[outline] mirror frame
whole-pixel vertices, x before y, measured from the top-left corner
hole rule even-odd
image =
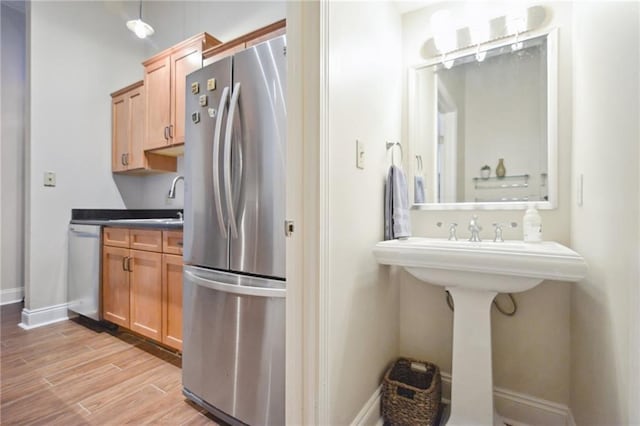
[[[522,210],[534,205],[537,209],[548,210],[557,208],[558,200],[558,54],[557,28],[530,32],[525,35],[521,34],[518,40],[523,41],[546,36],[547,44],[547,160],[548,168],[547,173],[548,201],[471,202],[441,203],[412,203],[411,210]],[[408,118],[407,122],[409,139],[408,148],[409,153],[407,160],[409,164],[405,164],[414,175],[410,159],[414,157],[413,150],[414,143],[417,139],[416,113],[418,100],[412,88],[416,87],[417,72],[440,63],[442,59],[438,57],[408,68],[407,82],[408,102]],[[446,54],[448,59],[456,59],[475,54],[475,46]],[[502,39],[484,44],[484,49],[488,50],[510,45],[515,41],[510,37],[506,40]],[[424,167],[437,167],[435,162]]]

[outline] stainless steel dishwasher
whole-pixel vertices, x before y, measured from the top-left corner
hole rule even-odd
[[[101,273],[101,226],[76,224],[70,223],[69,228],[69,246],[67,290],[68,309],[81,315],[97,320],[101,319],[100,277]]]

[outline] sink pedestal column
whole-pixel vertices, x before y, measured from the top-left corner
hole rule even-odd
[[[459,287],[446,287],[453,299],[455,309],[454,314],[453,341],[451,415],[446,425],[490,425],[499,424],[497,416],[494,416],[492,366],[491,313],[491,304],[497,293],[489,291],[477,290]]]

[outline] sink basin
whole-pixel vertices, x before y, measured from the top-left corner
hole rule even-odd
[[[110,220],[110,222],[126,224],[161,224],[159,225],[166,224],[175,224],[179,225],[183,224],[183,220],[178,218],[154,218],[152,219],[122,219]]]
[[[379,263],[384,264],[401,266],[418,279],[437,285],[448,287],[460,287],[499,292],[520,292],[530,289],[544,280],[577,281],[583,278],[586,272],[586,265],[582,257],[570,249],[556,242],[527,243],[522,241],[486,242],[451,241],[435,238],[409,238],[405,240],[391,240],[377,243],[373,251]]]
[[[522,292],[534,287],[544,280],[569,281],[580,281],[586,274],[586,263],[579,254],[556,242],[529,243],[520,241],[486,242],[451,241],[433,238],[409,238],[404,240],[391,240],[378,243],[372,251],[380,264],[403,266],[410,274],[424,282],[445,287],[453,297],[454,306],[451,415],[446,425],[467,425],[471,424],[502,425],[500,417],[494,410],[493,397],[491,331],[490,305],[497,294],[503,292]]]

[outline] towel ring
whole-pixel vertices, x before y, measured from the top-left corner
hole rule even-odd
[[[391,149],[395,146],[397,145],[400,149],[401,157],[401,162],[402,164],[403,157],[403,153],[402,146],[400,142],[386,142],[386,146],[387,150]],[[394,152],[392,149],[392,164],[394,164],[395,166]]]

